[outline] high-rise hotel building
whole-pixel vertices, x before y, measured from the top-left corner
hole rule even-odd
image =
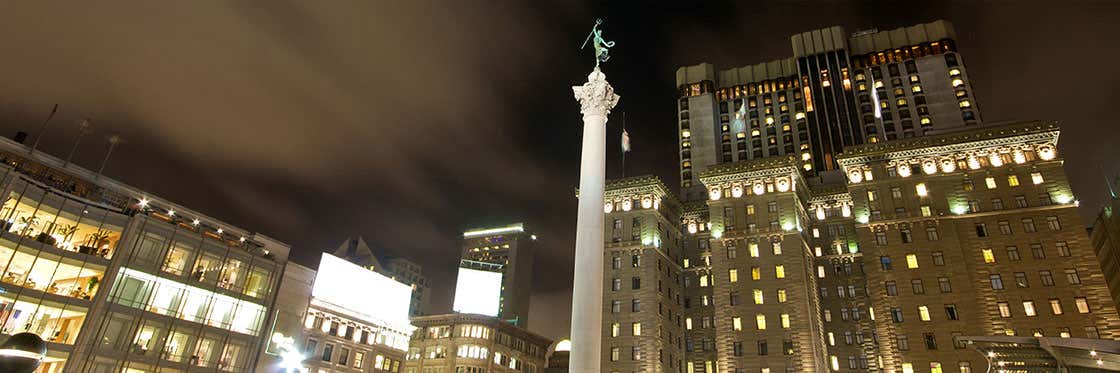
[[[664,235],[681,234],[681,241],[660,244],[668,257],[679,248],[681,275],[679,285],[683,359],[673,367],[662,354],[613,354],[612,346],[638,345],[614,336],[615,321],[626,336],[625,319],[604,308],[604,371],[619,372],[634,369],[698,373],[872,371],[906,373],[984,370],[989,362],[957,337],[1003,335],[1114,339],[1120,337],[1120,321],[1100,265],[1090,245],[1056,149],[1059,129],[1055,122],[1027,121],[983,125],[949,23],[941,21],[888,31],[846,34],[840,26],[793,35],[794,58],[716,72],[708,63],[678,69],[681,198],[679,223]],[[611,195],[612,186],[634,180],[608,181],[607,256],[613,256],[617,237],[627,238],[628,219],[619,210],[620,201],[638,212],[634,199]],[[665,274],[625,273],[609,266],[623,285],[607,284],[605,300],[641,297],[642,288],[626,288],[625,274],[635,283],[653,281]],[[654,211],[670,217],[676,213],[663,202]]]
[[[0,193],[3,197],[0,226],[0,338],[22,332],[36,333],[46,342],[48,351],[39,372],[173,372],[193,370],[236,372],[252,370],[275,313],[276,289],[287,260],[288,246],[266,236],[241,229],[41,152],[33,152],[18,142],[2,139],[0,143]]]
[[[675,76],[680,95],[677,105],[680,140],[680,178],[685,200],[703,199],[698,174],[714,164],[780,156],[796,156],[806,172],[836,169],[836,156],[846,146],[912,137],[979,123],[980,117],[963,62],[956,50],[954,29],[947,21],[938,21],[883,32],[865,31],[849,36],[842,27],[837,26],[798,34],[791,37],[793,57],[720,71],[706,63],[678,68]]]
[[[460,268],[496,273],[500,274],[500,291],[497,314],[492,315],[524,328],[528,322],[533,262],[532,258],[537,237],[526,229],[523,222],[506,226],[473,229],[463,233],[463,244]],[[472,293],[473,289],[460,289],[461,285],[456,288],[456,302],[462,301],[466,297],[476,297],[479,293]],[[459,279],[464,279],[462,272]]]

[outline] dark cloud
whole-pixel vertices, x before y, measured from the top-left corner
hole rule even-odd
[[[851,31],[873,26],[885,29],[943,18],[954,22],[985,120],[1052,118],[1065,123],[1062,145],[1086,218],[1093,214],[1105,192],[1097,163],[1114,175],[1116,131],[1109,128],[1119,75],[1110,72],[1117,55],[1113,25],[1120,12],[1112,2],[1071,3],[1060,6],[1025,3],[851,3],[835,2],[662,4],[614,2],[609,4],[479,1],[445,2],[294,1],[168,2],[127,1],[86,5],[51,1],[7,3],[0,15],[0,129],[6,134],[36,128],[55,102],[62,106],[43,140],[43,148],[59,155],[68,151],[78,117],[93,117],[96,132],[85,140],[76,161],[94,169],[104,154],[104,136],[117,132],[128,140],[113,156],[107,174],[240,226],[291,242],[295,261],[315,266],[320,250],[331,249],[347,236],[359,233],[385,253],[410,257],[422,264],[436,286],[436,311],[449,309],[460,231],[468,227],[524,220],[537,230],[544,246],[537,257],[532,329],[555,338],[567,333],[580,122],[569,86],[582,82],[591,63],[588,53],[577,49],[594,17],[607,18],[607,37],[618,42],[605,72],[623,98],[608,126],[615,137],[624,111],[634,144],[626,174],[656,173],[675,187],[674,71],[677,66],[705,61],[727,68],[790,56],[789,34],[839,24]],[[620,176],[617,146],[609,146],[609,176]]]

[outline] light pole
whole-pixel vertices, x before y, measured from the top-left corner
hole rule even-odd
[[[24,332],[13,335],[0,345],[0,372],[23,373],[30,373],[36,370],[45,356],[47,351],[45,342],[36,334]]]

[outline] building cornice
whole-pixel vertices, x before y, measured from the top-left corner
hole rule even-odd
[[[891,160],[907,158],[950,156],[973,151],[1013,146],[1048,144],[1055,147],[1061,127],[1055,121],[1032,121],[1030,122],[1018,122],[997,126],[986,126],[971,130],[954,132],[946,134],[922,137],[898,141],[892,141],[847,147],[837,157],[837,162],[842,166],[853,166],[881,160]]]
[[[552,344],[551,340],[545,337],[508,323],[498,318],[479,314],[459,313],[452,313],[450,314],[417,316],[410,319],[412,324],[419,328],[425,328],[431,326],[446,326],[462,324],[478,324],[492,327],[500,331],[542,346],[546,348]]]

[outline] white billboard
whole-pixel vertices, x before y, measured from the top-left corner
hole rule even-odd
[[[412,293],[411,287],[385,276],[324,252],[318,269],[312,291],[313,302],[328,304],[371,323],[400,327],[410,325],[409,310]]]
[[[502,273],[460,267],[459,269],[453,306],[454,312],[479,314],[491,316],[497,316],[499,312],[502,282]]]

